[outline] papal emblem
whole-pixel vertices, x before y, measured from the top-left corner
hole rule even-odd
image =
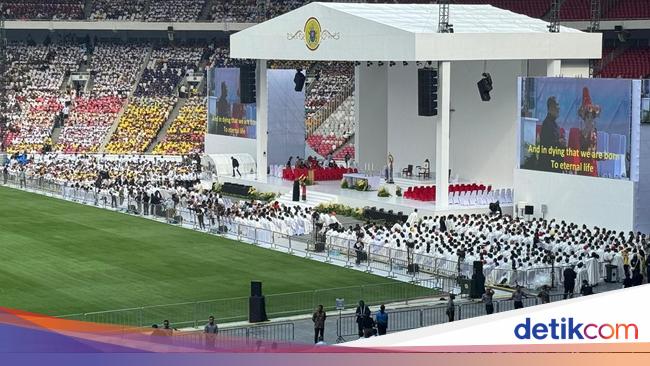
[[[304,28],[305,42],[308,49],[312,51],[316,50],[319,47],[321,39],[321,27],[319,22],[316,18],[312,17],[306,21]]]

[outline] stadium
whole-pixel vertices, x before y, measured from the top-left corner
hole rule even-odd
[[[0,307],[76,324],[88,322],[115,330],[171,337],[173,343],[203,347],[216,322],[225,347],[256,349],[286,344],[334,344],[531,307],[646,284],[650,279],[650,129],[650,2],[643,0],[482,0],[309,2],[296,0],[3,0],[0,4],[0,162],[3,170],[0,179]]]

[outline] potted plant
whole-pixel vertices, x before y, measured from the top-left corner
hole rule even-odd
[[[383,198],[388,197],[392,196],[391,195],[388,190],[384,187],[382,186],[379,190],[377,194],[378,197],[382,197]]]

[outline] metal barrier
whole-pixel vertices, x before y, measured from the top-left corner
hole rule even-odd
[[[264,344],[259,341],[290,342],[295,339],[295,323],[287,322],[281,323],[258,325],[220,329],[217,335],[206,334],[201,331],[179,332],[170,337],[170,341],[173,345],[200,348],[211,348],[244,349],[248,346],[255,348],[261,347]]]
[[[416,309],[400,309],[388,311],[388,332],[392,332],[413,329],[420,327],[442,324],[449,322],[449,318],[447,314],[447,305],[437,305],[439,306],[424,307]],[[487,315],[487,311],[483,302],[470,302],[455,305],[454,315],[456,320],[468,319],[477,317]],[[337,336],[342,337],[359,336],[358,326],[356,322],[356,314],[348,314],[340,317],[337,321]],[[509,311],[514,309],[513,301],[508,299],[494,301],[494,313]],[[535,306],[542,303],[537,297],[530,296],[524,299],[524,307]],[[551,301],[558,301],[563,299],[563,294],[555,294],[550,296]]]
[[[428,280],[415,283],[404,283],[398,282],[355,286],[289,293],[266,295],[266,308],[268,317],[277,317],[304,314],[311,314],[318,305],[322,304],[327,311],[335,310],[335,299],[342,298],[355,301],[359,299],[364,299],[368,305],[377,305],[386,303],[407,302],[417,299],[429,298],[440,293]],[[168,318],[174,327],[195,327],[199,325],[211,314],[221,323],[248,320],[248,297],[233,298],[150,306],[60,316],[62,318],[127,326],[146,327],[159,323]]]
[[[286,234],[260,228],[243,225],[228,217],[218,218],[210,211],[200,215],[193,210],[168,200],[158,204],[148,204],[128,195],[124,197],[118,197],[93,189],[83,189],[75,186],[39,178],[22,178],[9,174],[7,184],[82,203],[89,204],[130,214],[141,216],[172,224],[179,225],[231,238],[309,258],[316,258],[329,263],[336,261],[347,267],[355,267],[369,273],[380,273],[391,279],[399,276],[416,281],[434,278],[440,283],[436,287],[447,292],[460,292],[456,282],[459,275],[471,277],[472,268],[470,263],[453,261],[425,253],[411,253],[411,260],[407,251],[378,245],[369,245],[364,251],[365,255],[357,265],[357,254],[354,249],[354,241],[329,236],[325,237],[325,251],[316,252],[313,243],[298,241]],[[495,285],[504,283],[512,286],[516,284],[532,289],[539,287],[539,281],[535,281],[537,276],[542,276],[549,285],[553,276],[556,283],[562,283],[563,267],[540,268],[524,271],[505,269],[492,269],[485,267],[486,283]],[[418,268],[414,271],[410,270],[409,265],[412,261]]]

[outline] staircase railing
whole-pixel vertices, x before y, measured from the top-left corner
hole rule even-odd
[[[306,125],[307,136],[310,136],[315,133],[318,128],[354,93],[354,81],[344,87],[342,91],[338,93],[324,105],[317,110],[313,115],[307,118]]]

